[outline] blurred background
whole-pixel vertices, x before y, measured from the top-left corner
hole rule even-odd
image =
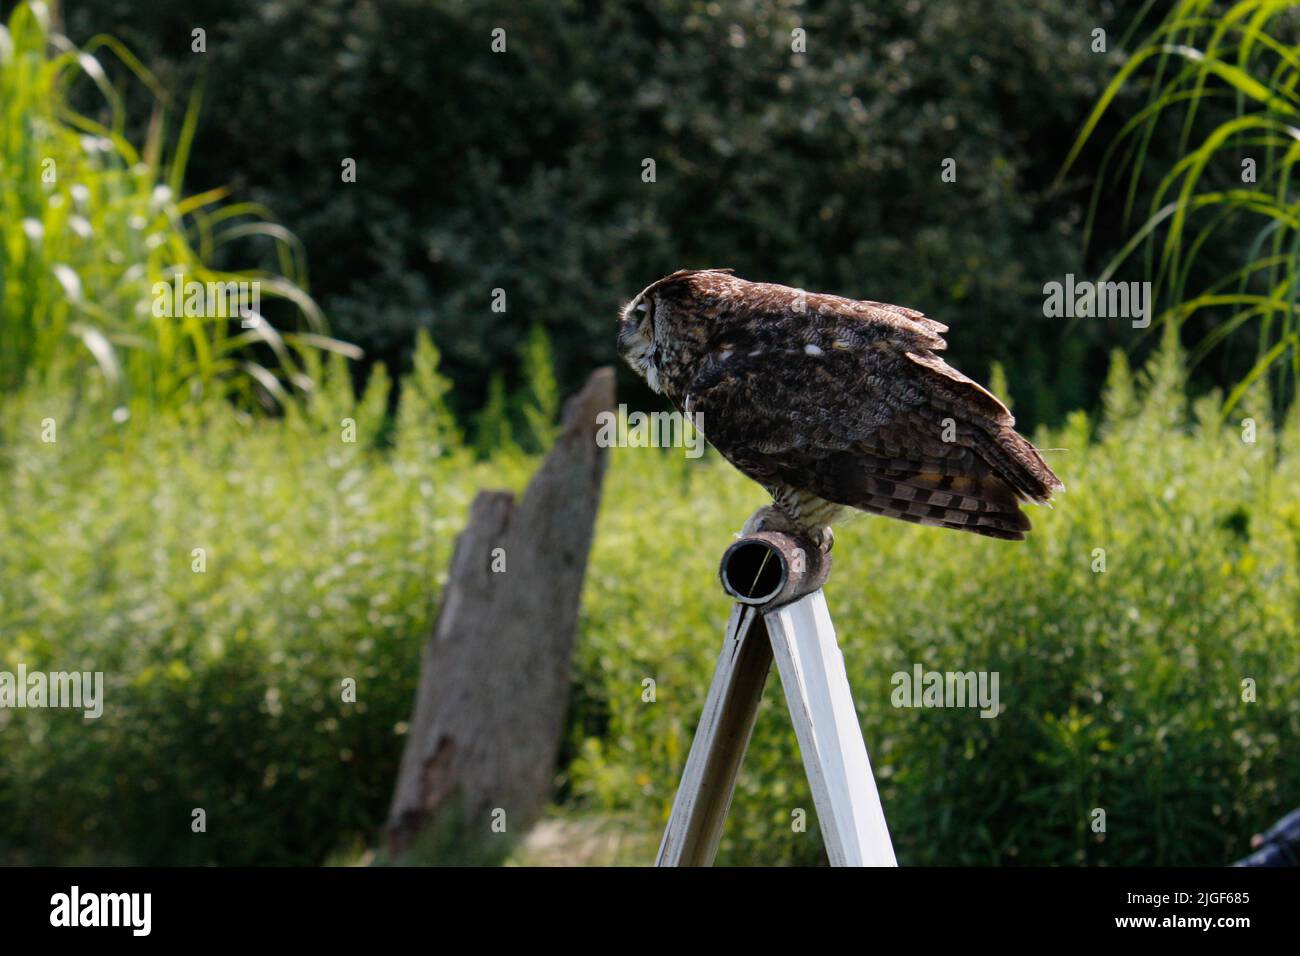
[[[455,538],[478,488],[523,486],[552,440],[560,401],[613,353],[619,305],[677,267],[732,267],[743,277],[916,307],[950,326],[950,361],[1006,398],[1070,490],[1022,548],[864,518],[838,535],[830,600],[901,864],[1221,864],[1245,854],[1251,837],[1300,801],[1300,544],[1297,310],[1300,17],[1290,5],[1055,0],[673,3],[370,0],[0,3],[0,669],[103,669],[110,715],[0,710],[0,859],[10,862],[337,864],[369,860],[392,790],[419,664]],[[678,450],[614,449],[587,580],[559,769],[549,817],[508,852],[509,862],[644,863],[653,858],[727,618],[714,575],[717,556],[764,494],[711,454],[693,462]],[[719,862],[815,865],[825,859],[815,832],[791,829],[791,810],[812,806],[778,688],[772,683],[746,764]],[[265,323],[152,316],[153,286],[174,274],[261,281]],[[891,673],[927,669],[1000,671],[1004,714],[891,708]],[[1070,275],[1152,282],[1152,322],[1044,316],[1044,285]],[[651,411],[660,401],[623,369],[618,400]],[[357,675],[358,702],[338,704],[337,674]],[[215,821],[200,841],[188,824],[197,805]],[[357,442],[338,441],[343,418],[356,420]]]

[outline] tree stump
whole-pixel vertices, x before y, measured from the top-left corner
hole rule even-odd
[[[413,715],[387,825],[387,848],[393,857],[411,848],[422,833],[433,833],[431,851],[463,862],[509,845],[500,834],[520,835],[539,817],[550,795],[567,701],[580,598],[609,451],[596,443],[598,413],[614,408],[614,370],[604,367],[594,372],[580,393],[566,403],[561,434],[517,504],[509,491],[482,491],[473,502],[467,526],[457,540],[439,614],[424,649]]]

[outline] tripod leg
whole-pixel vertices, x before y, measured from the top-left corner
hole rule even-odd
[[[762,619],[753,607],[736,604],[733,609],[728,630],[658,854],[656,866],[709,866],[714,859],[742,760],[752,734],[757,711],[773,656]]]
[[[836,866],[897,866],[895,856],[851,695],[843,660],[822,591],[818,589],[796,602],[766,614],[765,621],[811,788],[830,863]]]

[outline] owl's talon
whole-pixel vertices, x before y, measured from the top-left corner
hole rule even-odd
[[[764,531],[798,534],[800,529],[783,511],[772,505],[761,507],[754,512],[747,521],[741,531],[742,536],[753,534]]]
[[[740,532],[740,537],[765,531],[777,532],[811,540],[823,553],[829,553],[834,543],[833,529],[828,525],[813,530],[803,526],[774,504],[759,508],[749,518]]]

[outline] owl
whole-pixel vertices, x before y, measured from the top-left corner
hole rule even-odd
[[[1022,540],[1031,526],[1019,503],[1045,503],[1065,488],[1032,445],[1014,430],[1014,417],[997,397],[946,363],[937,353],[946,348],[946,326],[913,309],[743,280],[727,269],[679,270],[647,286],[622,310],[618,333],[618,352],[649,386],[698,424],[708,441],[738,470],[764,487],[774,500],[751,517],[743,531],[776,530],[805,535],[827,550],[833,542],[832,524],[853,510],[1008,540]]]

